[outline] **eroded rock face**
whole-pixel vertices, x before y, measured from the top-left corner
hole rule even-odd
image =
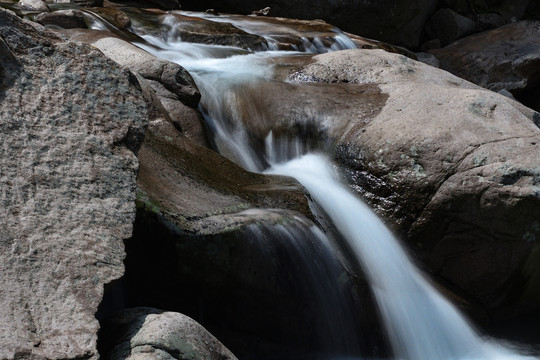
[[[474,83],[494,91],[506,90],[511,92],[519,99],[536,110],[540,109],[540,104],[536,97],[540,83],[540,21],[521,21],[492,30],[464,38],[444,48],[430,51],[439,59],[441,68],[451,72]]]
[[[97,359],[96,344],[98,325],[94,315],[103,296],[103,285],[123,275],[124,250],[122,240],[130,236],[135,215],[135,180],[138,162],[134,152],[139,148],[147,119],[146,108],[134,77],[91,47],[61,41],[38,25],[24,21],[0,9],[0,55],[1,59],[0,114],[0,131],[2,139],[0,174],[0,231],[1,235],[0,248],[0,358],[72,359],[79,358]]]
[[[176,360],[188,359],[193,360],[233,360],[237,359],[231,352],[203,327],[195,321],[187,316],[179,313],[163,311],[151,308],[134,308],[124,310],[104,323],[104,329],[100,334],[108,344],[102,349],[105,359],[114,360],[118,359],[127,360],[159,359]]]

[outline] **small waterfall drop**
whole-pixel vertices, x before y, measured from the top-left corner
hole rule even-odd
[[[306,187],[315,200],[324,210],[345,238],[360,261],[369,279],[397,358],[402,359],[427,360],[439,359],[452,360],[495,360],[526,359],[504,349],[483,341],[452,304],[442,297],[427,281],[412,264],[406,254],[392,234],[371,210],[337,181],[327,161],[320,155],[309,154],[282,164],[275,164],[267,173],[272,174],[287,175],[295,178]]]
[[[368,276],[397,360],[505,360],[534,358],[514,354],[511,350],[482,339],[453,305],[434,289],[409,260],[407,255],[393,235],[369,208],[351,193],[337,180],[327,160],[321,155],[308,154],[289,160],[308,151],[300,139],[294,139],[293,144],[281,143],[270,135],[266,140],[266,153],[254,148],[242,124],[244,117],[264,116],[257,112],[242,114],[236,107],[238,94],[234,88],[272,77],[273,58],[293,52],[273,51],[249,53],[239,48],[172,42],[153,36],[145,35],[146,44],[141,43],[137,45],[159,57],[178,63],[186,68],[194,77],[203,95],[201,107],[219,152],[251,171],[262,171],[269,163],[273,165],[266,173],[293,176],[307,188],[315,201],[325,212],[346,240]],[[344,35],[338,32],[331,46],[327,46],[319,39],[302,39],[302,50],[315,53],[354,47],[354,43]],[[206,18],[217,21],[231,21],[231,18],[218,18],[208,15],[200,15]],[[274,38],[267,37],[270,49],[278,49]],[[237,26],[249,30],[248,25],[236,21]]]

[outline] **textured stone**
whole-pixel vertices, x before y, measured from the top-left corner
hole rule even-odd
[[[141,75],[150,87],[157,96],[148,95],[147,98],[154,102],[160,102],[154,106],[159,108],[158,112],[167,113],[166,117],[170,119],[177,129],[185,135],[198,143],[206,146],[208,143],[203,125],[202,116],[197,109],[198,103],[201,95],[190,74],[179,65],[159,59],[139,48],[107,32],[88,30],[62,31],[72,40],[87,42],[97,47],[113,60],[120,64]]]
[[[138,162],[134,153],[140,145],[145,128],[146,108],[133,76],[90,46],[62,42],[40,26],[24,21],[0,9],[0,52],[2,73],[0,91],[0,132],[2,140],[0,150],[0,289],[0,359],[73,359],[80,358],[97,359],[96,344],[98,325],[95,315],[103,294],[103,285],[123,275],[123,239],[130,236],[135,215],[135,180]]]
[[[145,51],[123,40],[113,36],[110,33],[98,31],[86,31],[78,30],[64,33],[70,35],[70,39],[74,41],[82,41],[90,44],[98,48],[108,57],[119,64],[126,67],[148,79],[157,81],[164,85],[166,89],[176,95],[178,99],[188,106],[197,107],[199,101],[201,96],[191,76],[184,68],[177,64],[167,61],[159,59]]]
[[[103,351],[106,358],[110,360],[163,360],[167,359],[186,360],[238,360],[231,352],[203,327],[194,320],[183,314],[172,312],[166,312],[151,308],[134,308],[124,310],[104,323],[104,329],[101,335],[107,343]]]

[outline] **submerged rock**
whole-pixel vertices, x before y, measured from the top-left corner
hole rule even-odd
[[[130,236],[135,216],[136,175],[138,163],[135,153],[141,144],[147,120],[147,109],[134,76],[90,46],[62,41],[39,25],[24,21],[0,9],[0,132],[2,136],[0,172],[0,289],[0,359],[98,359],[96,347],[98,324],[95,315],[102,298],[105,285],[123,274],[124,249],[122,240]]]

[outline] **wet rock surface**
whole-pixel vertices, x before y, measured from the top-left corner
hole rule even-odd
[[[94,48],[84,45],[64,42],[38,25],[21,20],[8,12],[0,9],[0,55],[1,59],[0,96],[0,126],[2,137],[0,172],[0,218],[0,250],[0,359],[97,359],[96,341],[99,325],[94,316],[103,295],[104,285],[122,276],[124,252],[122,240],[131,236],[135,212],[134,201],[138,163],[135,153],[141,144],[147,118],[146,107],[133,75],[106,58]]]
[[[139,9],[126,9],[133,22],[137,25],[137,30],[140,35],[145,34],[160,34],[165,30],[169,40],[181,40],[187,42],[228,46],[233,46],[249,50],[260,50],[264,49],[266,45],[266,41],[263,37],[246,32],[231,24],[226,22],[213,22],[200,17],[196,17],[184,15],[177,12],[163,12],[152,10],[152,14],[158,14],[152,21],[147,16],[149,10]],[[165,25],[165,29],[161,26]]]
[[[291,78],[328,83],[341,82],[357,84],[376,84],[388,98],[380,112],[364,126],[336,138],[336,160],[345,166],[345,175],[356,189],[373,195],[364,195],[373,203],[372,196],[379,197],[383,205],[386,201],[394,213],[385,213],[384,206],[374,206],[393,223],[432,271],[458,286],[494,312],[505,313],[507,304],[519,304],[522,310],[534,308],[537,301],[527,295],[538,280],[530,264],[535,263],[538,234],[538,148],[540,132],[535,122],[538,114],[505,97],[479,88],[458,78],[406,58],[376,50],[353,50],[316,56]],[[528,280],[518,290],[511,285],[515,277]],[[356,118],[351,123],[363,122],[363,118]],[[340,122],[332,121],[329,129]]]
[[[249,2],[234,0],[228,0],[216,2],[211,0],[198,1],[186,0],[183,8],[202,11],[212,8],[220,12],[226,12],[242,14],[248,14],[255,10],[271,7],[271,16],[305,19],[322,19],[344,30],[368,37],[408,47],[418,47],[422,30],[425,22],[436,7],[436,2],[431,0],[407,1],[385,1],[369,2],[347,1],[338,3],[330,1],[313,1],[309,3],[293,2],[280,0],[268,1],[253,1]]]

